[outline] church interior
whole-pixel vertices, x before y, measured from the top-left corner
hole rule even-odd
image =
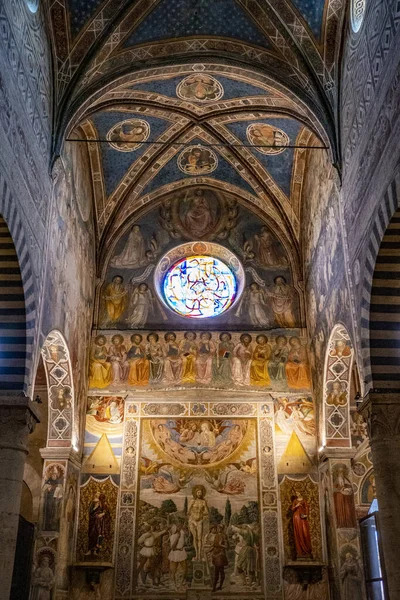
[[[387,0],[0,0],[0,600],[400,600],[400,336],[400,1]]]

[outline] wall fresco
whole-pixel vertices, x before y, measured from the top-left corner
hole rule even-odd
[[[231,388],[249,387],[282,391],[309,390],[311,385],[307,346],[296,329],[292,335],[222,332],[197,333],[193,331],[141,332],[130,335],[121,332],[96,335],[92,342],[89,383],[90,388],[120,390],[132,387],[151,387],[158,388],[174,386],[211,386]]]
[[[242,206],[234,196],[218,190],[197,186],[166,196],[158,207],[151,210],[136,222],[120,237],[109,260],[99,298],[98,325],[105,329],[139,329],[145,326],[164,327],[169,323],[182,327],[188,326],[188,319],[174,313],[156,296],[154,288],[154,270],[162,255],[182,242],[200,240],[209,242],[214,241],[230,250],[242,261],[246,274],[245,293],[229,312],[213,318],[217,328],[221,325],[235,329],[280,327],[293,328],[301,324],[299,296],[293,277],[289,258],[283,244],[267,225],[255,214]],[[191,320],[191,327],[199,329],[202,325]],[[188,150],[181,154],[182,161]]]
[[[136,589],[140,592],[157,589],[164,592],[173,589],[179,592],[186,590],[196,576],[196,568],[202,572],[201,579],[214,590],[259,591],[262,582],[258,493],[258,476],[255,420],[250,419],[169,419],[143,419],[140,467],[140,494],[136,540],[137,544],[136,565]]]

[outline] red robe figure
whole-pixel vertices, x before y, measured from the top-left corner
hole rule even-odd
[[[292,502],[291,508],[293,527],[296,555],[296,559],[303,559],[312,558],[312,549],[309,524],[309,510],[307,502],[302,496],[301,492],[295,491],[296,495]]]
[[[88,555],[92,554],[97,556],[101,550],[104,539],[110,532],[110,514],[106,503],[106,499],[104,493],[96,493],[94,498],[91,503],[89,509],[89,518],[88,541],[88,551],[84,554]]]

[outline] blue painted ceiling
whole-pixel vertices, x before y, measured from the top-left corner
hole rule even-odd
[[[131,46],[139,44],[172,38],[177,38],[195,36],[214,36],[234,38],[265,47],[269,45],[265,36],[255,23],[234,0],[162,0],[145,20],[139,24],[125,42],[125,46]]]

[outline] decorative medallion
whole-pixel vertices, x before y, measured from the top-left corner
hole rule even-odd
[[[128,119],[114,125],[107,134],[107,139],[113,148],[121,152],[131,152],[138,149],[148,138],[150,133],[150,127],[148,123],[141,119]]]
[[[178,97],[184,100],[200,102],[209,102],[216,101],[222,98],[224,94],[223,86],[214,77],[201,73],[188,76],[177,85],[176,93]]]
[[[218,161],[216,154],[210,149],[200,145],[190,146],[184,149],[180,154],[177,161],[179,169],[184,173],[188,175],[196,175],[209,174],[217,169]]]
[[[253,145],[258,152],[268,155],[276,155],[285,151],[290,142],[288,135],[284,131],[269,124],[263,123],[253,123],[247,127],[246,135],[249,143]]]

